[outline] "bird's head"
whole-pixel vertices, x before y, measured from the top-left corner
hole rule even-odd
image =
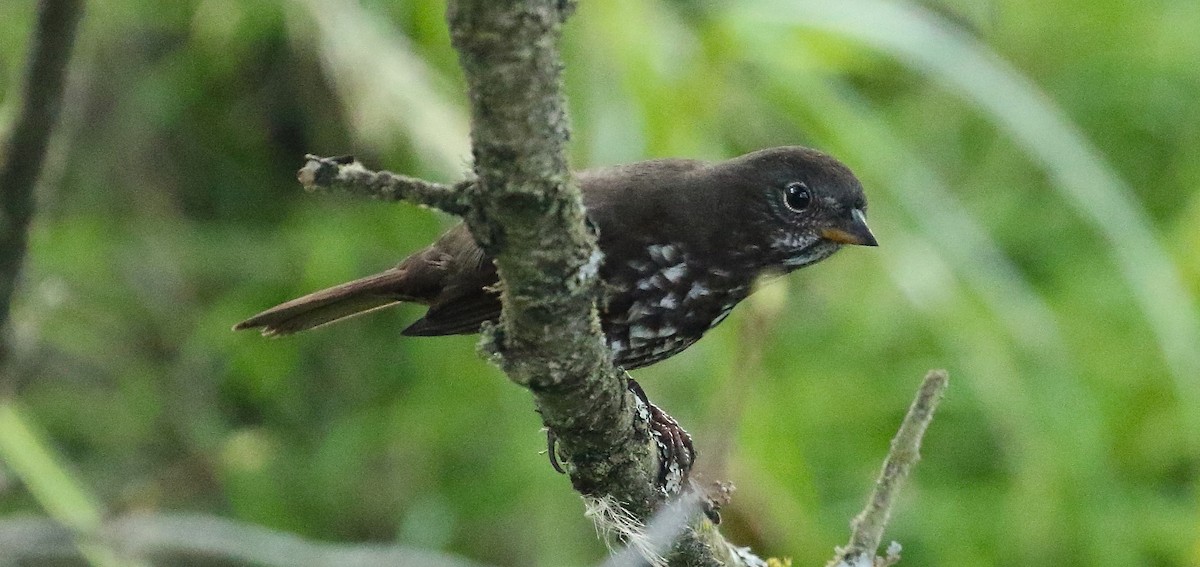
[[[768,263],[786,272],[820,261],[846,245],[878,246],[877,241],[866,223],[866,200],[861,184],[850,170],[836,159],[818,151],[798,146],[790,146],[761,150],[716,165],[728,182],[737,185],[742,203],[750,208],[756,244],[768,258]]]

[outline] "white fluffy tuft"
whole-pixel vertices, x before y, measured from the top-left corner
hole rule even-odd
[[[591,519],[599,536],[603,539],[611,552],[615,552],[613,542],[623,542],[629,548],[634,550],[653,567],[667,567],[666,558],[655,551],[652,539],[647,534],[644,525],[612,497],[607,495],[601,498],[584,496],[585,516]]]

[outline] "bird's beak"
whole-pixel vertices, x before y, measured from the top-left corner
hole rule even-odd
[[[851,215],[851,221],[839,227],[826,228],[821,231],[822,238],[842,244],[869,246],[878,246],[878,242],[867,225],[864,213],[859,209],[853,209]]]

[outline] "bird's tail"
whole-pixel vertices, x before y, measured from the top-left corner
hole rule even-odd
[[[404,288],[406,270],[392,269],[387,271],[312,293],[268,309],[234,326],[233,330],[241,330],[259,328],[264,336],[284,335],[306,330],[405,301],[416,301],[414,297],[408,297],[397,291]]]

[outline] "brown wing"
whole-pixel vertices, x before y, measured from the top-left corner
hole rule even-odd
[[[632,257],[641,252],[648,243],[631,236],[642,232],[642,227],[664,222],[677,223],[678,194],[686,194],[657,182],[667,171],[669,179],[682,179],[686,173],[707,166],[702,161],[667,159],[629,166],[618,166],[578,173],[578,177],[590,221],[600,227],[600,245],[608,257]],[[498,320],[501,311],[495,266],[470,239],[470,246],[455,246],[455,250],[468,250],[476,256],[458,256],[454,264],[468,270],[446,280],[451,282],[433,302],[425,316],[403,331],[405,335],[421,336],[476,333],[484,321]],[[628,199],[641,199],[639,207],[620,207],[617,202]],[[459,237],[471,238],[465,229]],[[689,227],[682,224],[677,230],[686,231]]]
[[[402,331],[403,336],[432,336],[477,333],[483,322],[496,320],[500,317],[501,307],[498,292],[493,291],[497,279],[493,265],[490,279],[473,282],[479,285],[464,286],[460,289],[449,290],[433,304],[423,317]]]
[[[409,336],[432,336],[476,333],[483,322],[500,318],[501,305],[497,289],[498,277],[494,263],[475,243],[463,224],[462,229],[449,233],[435,246],[447,251],[450,257],[446,265],[445,284],[430,302],[430,307],[424,316],[405,329],[402,334]]]

